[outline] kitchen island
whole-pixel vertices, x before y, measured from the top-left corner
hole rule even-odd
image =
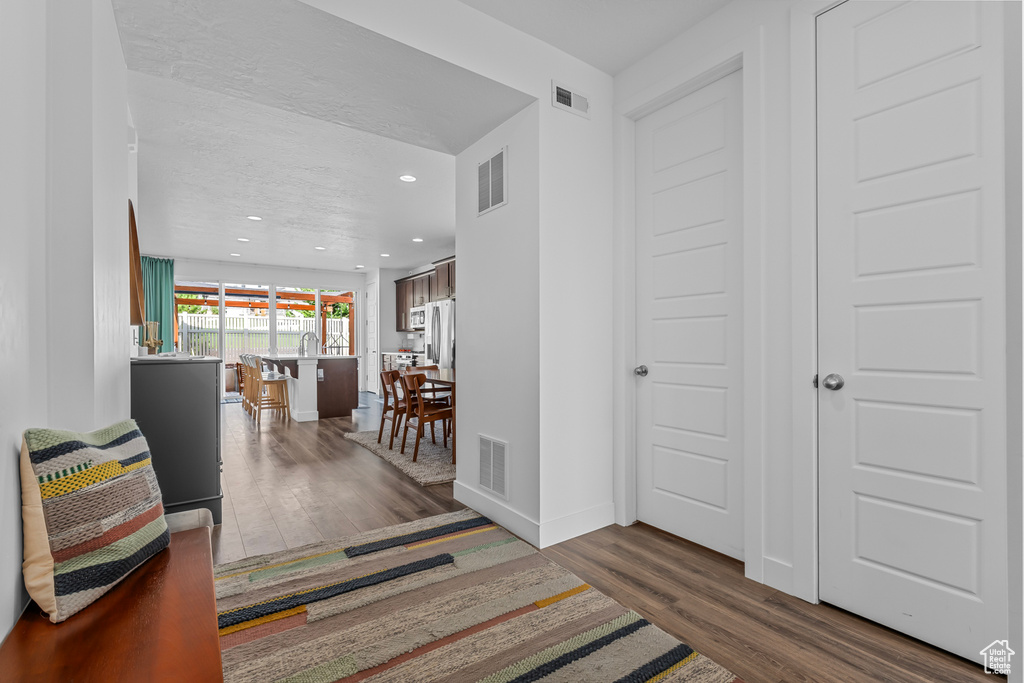
[[[358,357],[320,354],[307,356],[274,354],[261,357],[263,362],[274,367],[279,372],[289,376],[288,385],[292,419],[302,422],[335,417],[349,417],[359,404],[358,389]]]

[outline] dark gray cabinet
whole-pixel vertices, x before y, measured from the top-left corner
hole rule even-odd
[[[222,519],[220,392],[219,379],[222,375],[223,365],[220,359],[208,358],[200,360],[177,360],[173,359],[133,360],[131,364],[131,416],[138,424],[149,445],[153,466],[162,492],[165,511],[169,513],[202,508],[209,508],[217,525]]]

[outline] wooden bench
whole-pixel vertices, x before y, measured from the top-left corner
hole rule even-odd
[[[169,548],[157,554],[93,604],[60,624],[51,623],[32,602],[0,647],[0,681],[63,682],[198,682],[223,681],[217,625],[210,529],[204,526],[172,533]]]

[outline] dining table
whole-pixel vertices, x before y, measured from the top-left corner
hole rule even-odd
[[[442,368],[435,370],[426,370],[413,366],[406,368],[406,374],[421,374],[425,376],[426,382],[434,386],[442,386],[450,389],[450,394],[452,413],[452,463],[455,464],[456,460],[456,386],[455,378],[456,374],[455,368]]]

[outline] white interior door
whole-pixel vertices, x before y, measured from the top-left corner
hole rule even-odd
[[[637,379],[637,507],[638,519],[738,559],[743,559],[742,400],[742,135],[741,72],[735,72],[639,120],[636,125],[637,314],[637,360],[648,367],[649,375]]]
[[[379,310],[378,301],[379,286],[377,282],[367,283],[365,315],[366,325],[366,390],[375,393],[379,393],[379,373],[381,369],[378,344],[378,314]]]
[[[818,17],[818,181],[819,373],[841,375],[845,386],[819,389],[820,598],[977,662],[982,648],[1007,634],[1005,313],[1001,2],[848,2]]]

